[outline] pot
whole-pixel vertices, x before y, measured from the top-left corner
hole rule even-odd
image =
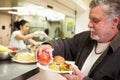
[[[9,52],[0,52],[0,60],[3,60],[10,59],[10,57]]]

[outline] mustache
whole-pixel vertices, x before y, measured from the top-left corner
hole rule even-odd
[[[96,31],[92,28],[89,29],[89,30],[94,32]]]

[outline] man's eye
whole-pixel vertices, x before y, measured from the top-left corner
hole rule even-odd
[[[101,20],[94,19],[93,20],[94,23],[97,23]]]

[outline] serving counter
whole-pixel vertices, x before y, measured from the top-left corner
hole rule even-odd
[[[39,68],[37,67],[35,63],[31,64],[23,64],[14,62],[11,60],[1,60],[0,63],[0,80],[24,80],[28,78],[33,75],[34,75],[39,72]]]

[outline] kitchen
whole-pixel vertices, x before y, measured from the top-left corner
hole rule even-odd
[[[30,32],[36,31],[34,30],[36,29],[44,30],[48,28],[49,28],[50,34],[48,35],[52,38],[56,37],[55,36],[54,32],[57,27],[63,32],[63,37],[71,37],[76,33],[86,30],[87,30],[87,22],[89,21],[87,17],[88,15],[88,3],[91,1],[84,1],[85,6],[80,7],[79,4],[75,4],[75,2],[70,2],[71,0],[66,1],[66,2],[58,0],[53,2],[49,0],[39,2],[39,0],[34,1],[30,0],[26,1],[19,1],[19,3],[16,2],[18,1],[11,1],[12,3],[11,3],[6,0],[1,0],[1,8],[4,7],[9,8],[11,6],[14,8],[16,7],[16,5],[21,6],[22,6],[21,9],[18,10],[18,13],[20,14],[20,10],[23,14],[23,15],[17,15],[13,13],[10,14],[10,12],[14,12],[15,12],[13,8],[13,11],[12,10],[12,8],[7,10],[1,9],[1,13],[0,18],[1,16],[0,23],[1,28],[0,31],[1,32],[0,35],[0,43],[7,46],[9,42],[10,34],[12,32],[11,30],[13,27],[13,22],[17,20],[24,19],[29,20],[30,26]],[[47,18],[47,14],[42,16],[41,17],[40,12],[37,12],[38,10],[40,11],[40,8],[31,8],[31,5],[37,7],[36,5],[40,5],[44,6],[47,8],[43,9],[45,8],[41,9],[44,10],[44,12],[42,13],[45,13],[45,10],[46,9],[50,11],[49,7],[46,6],[48,6],[54,7],[53,9],[51,10],[55,10],[60,12],[63,13],[63,9],[65,9],[67,10],[64,10],[64,14],[60,14],[62,15],[64,19],[55,20],[55,15],[53,18],[48,16]],[[54,6],[58,5],[58,3],[60,3],[60,7],[55,7]],[[51,12],[51,16],[54,15],[55,12]],[[66,4],[62,4],[65,3],[68,2],[70,3]],[[50,18],[54,19],[52,20],[50,20]],[[69,24],[72,26],[67,26]],[[8,33],[6,34],[5,32],[7,31]],[[5,41],[6,43],[2,42]],[[28,11],[26,10],[27,8],[28,10]],[[77,11],[77,13],[74,12]],[[25,13],[26,16],[24,16]],[[2,34],[1,33],[5,33],[4,34]],[[32,4],[37,4],[35,5]],[[65,7],[68,6],[70,7]],[[84,7],[86,8],[81,8]],[[84,2],[80,1],[83,2],[80,5]],[[30,4],[30,8],[29,6]],[[61,6],[61,10],[60,8]],[[39,13],[39,15],[37,14]],[[35,11],[32,11],[33,10]],[[9,13],[8,12],[9,10]],[[36,11],[36,14],[35,12]],[[44,16],[46,17],[43,17]],[[13,4],[13,6],[12,5]]]
[[[0,44],[3,45],[8,46],[12,30],[12,25],[14,21],[18,20],[23,18],[29,20],[30,24],[30,32],[34,32],[37,29],[44,31],[45,29],[49,29],[49,33],[48,36],[53,39],[56,39],[60,37],[71,37],[75,34],[86,30],[88,29],[87,26],[88,21],[89,21],[87,17],[88,17],[88,12],[89,10],[88,5],[90,1],[91,0],[82,0],[84,1],[79,0],[73,1],[75,0],[14,0],[1,0],[0,3],[0,27],[1,25],[0,34]],[[0,71],[3,72],[0,76],[0,79],[4,80],[8,80],[12,78],[12,79],[29,71],[33,69],[39,71],[39,70],[35,64],[26,65],[15,63],[12,61],[5,61],[5,63],[3,62],[0,63],[4,64],[0,67],[1,69]],[[42,5],[46,9],[51,11],[51,9],[54,10],[53,13],[55,12],[59,14],[60,13],[62,13],[63,17],[62,18],[57,16],[53,16],[52,18],[46,15],[38,16],[37,11],[36,13],[32,13],[32,11],[30,11],[28,12],[32,14],[19,15],[14,13],[6,13],[10,10],[12,12],[16,11],[17,10],[13,8],[17,6],[21,7],[21,6],[23,7],[22,10],[26,8],[28,9],[32,8],[30,9],[36,10],[34,9],[37,7],[36,11],[40,10],[39,5]],[[62,35],[61,36],[55,35],[55,29],[59,28],[62,33]],[[13,68],[15,76],[11,75],[13,73],[8,74],[9,71],[10,73],[13,67],[15,67],[17,68],[15,69],[14,70]],[[12,5],[12,8],[5,10],[2,9],[2,7],[11,7]],[[36,7],[34,8],[28,7],[27,8],[28,5],[32,6]],[[5,78],[5,75],[9,76],[7,77],[9,78]],[[6,63],[10,65],[8,67],[6,64]],[[11,70],[10,71],[7,69],[11,68]],[[21,69],[21,71],[18,71],[18,69]],[[18,66],[20,67],[16,67],[16,64]],[[53,14],[51,13],[49,12],[49,14]],[[24,13],[23,10],[22,12]],[[30,15],[33,14],[35,15]],[[8,2],[10,1],[10,3]],[[35,12],[34,10],[33,12]],[[53,15],[55,15],[54,13]],[[36,40],[38,40],[37,38]],[[26,4],[23,4],[24,3]],[[26,11],[27,13],[27,10]],[[24,68],[21,68],[22,67]],[[3,74],[4,73],[6,74]]]

